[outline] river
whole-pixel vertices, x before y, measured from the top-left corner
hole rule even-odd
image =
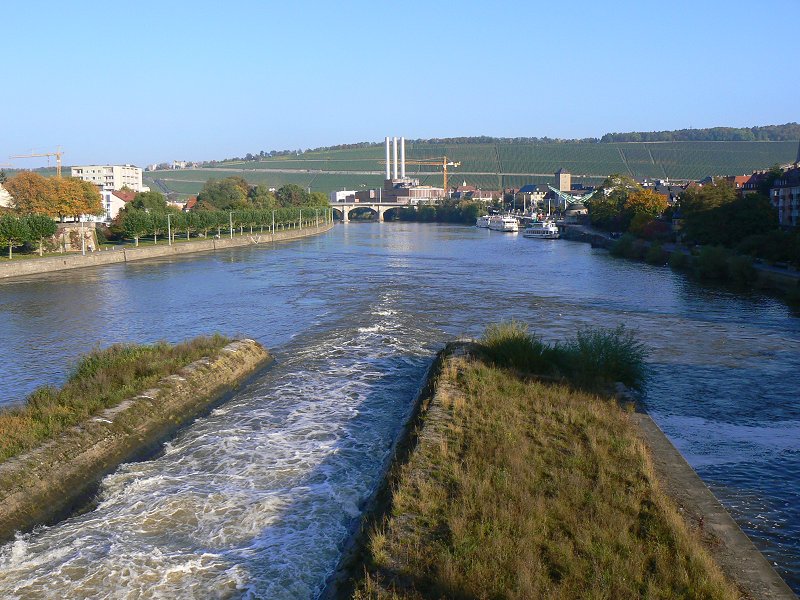
[[[104,480],[96,508],[51,527],[42,527],[0,548],[0,598],[314,597],[337,562],[340,546],[364,499],[379,481],[382,465],[436,350],[457,335],[479,336],[487,323],[513,318],[525,321],[546,340],[562,339],[581,325],[630,326],[649,347],[652,378],[645,401],[653,417],[796,592],[800,589],[800,409],[797,398],[800,363],[800,320],[781,302],[760,294],[744,295],[700,285],[666,269],[616,259],[583,243],[537,240],[460,226],[402,223],[348,224],[320,236],[265,249],[252,247],[0,282],[1,404],[17,403],[40,383],[62,384],[76,358],[88,349],[116,342],[176,341],[214,331],[256,338],[276,354],[276,363],[219,408],[182,431],[154,460],[124,465]]]

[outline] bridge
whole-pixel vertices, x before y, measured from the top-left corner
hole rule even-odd
[[[329,205],[335,211],[339,211],[342,215],[342,222],[346,223],[349,222],[349,213],[356,208],[368,208],[378,215],[378,222],[383,222],[385,213],[389,210],[396,208],[411,208],[415,206],[405,202],[336,202]]]

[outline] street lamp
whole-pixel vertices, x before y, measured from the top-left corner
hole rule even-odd
[[[172,245],[171,224],[171,214],[167,213],[168,227],[168,245]]]

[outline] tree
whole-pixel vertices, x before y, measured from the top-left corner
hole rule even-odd
[[[311,192],[308,196],[306,205],[313,207],[325,207],[329,206],[329,199],[327,195],[321,192]]]
[[[308,193],[302,188],[295,184],[286,184],[277,190],[276,195],[279,205],[284,208],[292,206],[300,206],[307,205],[308,201]]]
[[[52,237],[57,231],[57,225],[52,218],[44,215],[27,215],[24,219],[30,233],[30,239],[37,239],[39,244],[38,249],[39,255],[43,256],[43,247],[44,239]]]
[[[278,205],[277,199],[275,196],[265,185],[259,185],[252,188],[251,189],[248,196],[251,203],[258,209],[275,209]]]
[[[249,186],[245,180],[240,177],[230,177],[218,181],[213,179],[208,180],[201,191],[198,195],[198,202],[204,204],[208,203],[218,209],[225,210],[231,209],[232,206],[239,206],[242,202],[246,202]]]
[[[127,210],[123,216],[121,225],[126,236],[135,239],[135,246],[139,246],[139,238],[151,232],[152,222],[149,215],[143,211],[133,209]]]
[[[68,216],[75,217],[82,215],[100,215],[104,214],[101,195],[97,187],[90,182],[76,178],[68,177],[69,178],[53,179],[54,193],[54,201],[51,205],[50,212],[41,214],[48,214],[61,220]]]
[[[0,217],[0,241],[8,246],[8,258],[11,259],[13,258],[12,250],[13,246],[21,244],[30,239],[30,232],[26,223],[18,217],[10,214],[5,214]]]
[[[164,211],[167,207],[166,199],[163,194],[155,191],[150,191],[146,192],[138,192],[131,203],[132,208],[143,210],[150,212],[157,211]]]
[[[4,170],[0,170],[0,184],[4,184],[7,180],[8,179],[5,171]]]
[[[22,214],[40,214],[54,216],[54,204],[53,200],[54,192],[53,179],[46,178],[32,172],[23,171],[8,179],[4,185],[5,188],[12,197],[15,210]]]

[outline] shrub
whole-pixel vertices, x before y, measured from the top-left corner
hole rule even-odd
[[[615,256],[622,257],[628,257],[632,251],[632,247],[636,238],[632,235],[626,233],[615,242],[610,249],[610,253]]]
[[[676,269],[688,269],[691,265],[692,260],[690,256],[680,251],[676,251],[670,254],[668,263],[671,268]]]
[[[657,265],[664,265],[666,261],[667,256],[660,244],[652,244],[645,254],[645,261],[650,264]]]
[[[724,248],[720,246],[704,246],[693,261],[693,265],[695,273],[700,279],[717,280],[723,280],[727,279],[729,275],[728,266],[728,251]]]
[[[497,365],[533,373],[548,373],[552,371],[552,361],[547,359],[547,355],[551,350],[534,335],[529,333],[527,324],[513,320],[488,326],[482,339],[484,350],[491,361]]]
[[[728,274],[731,280],[740,285],[748,285],[756,281],[758,274],[753,264],[752,258],[745,256],[732,256],[728,262]]]
[[[561,344],[548,345],[529,333],[527,325],[516,320],[488,326],[482,339],[485,355],[497,366],[511,368],[532,374],[565,376],[575,386],[589,390],[605,392],[617,381],[635,389],[642,389],[646,381],[646,350],[643,344],[637,341],[633,333],[621,325],[615,329],[595,328],[581,328],[574,337]]]
[[[643,388],[647,377],[645,359],[647,354],[645,346],[635,338],[634,333],[621,325],[614,329],[596,328],[580,328],[574,338],[558,346],[561,370],[569,374],[570,381],[582,388],[599,391],[604,390],[616,382],[621,382],[627,386],[639,390]]]

